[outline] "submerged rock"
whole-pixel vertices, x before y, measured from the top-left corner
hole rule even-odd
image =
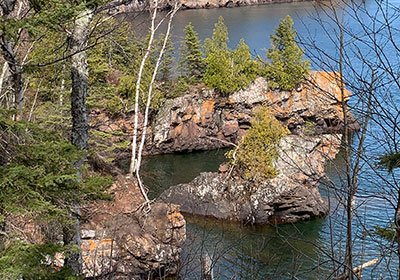
[[[244,223],[261,224],[271,222],[282,223],[295,222],[326,214],[328,209],[318,190],[319,183],[325,176],[324,167],[327,160],[335,157],[340,147],[341,135],[308,136],[288,135],[281,139],[279,150],[279,157],[274,166],[281,172],[276,178],[268,180],[261,184],[255,185],[238,177],[231,177],[229,171],[218,173],[203,173],[188,184],[181,184],[170,188],[160,196],[159,201],[181,204],[181,212],[243,222]]]
[[[179,206],[165,203],[151,203],[151,213],[146,214],[141,211],[144,201],[135,180],[120,176],[110,190],[114,195],[114,200],[109,202],[102,201],[91,204],[85,211],[88,218],[87,222],[83,225],[81,233],[82,239],[83,270],[86,277],[97,277],[97,279],[130,279],[152,279],[156,277],[163,277],[177,274],[180,261],[181,248],[186,238],[185,221],[179,210]]]

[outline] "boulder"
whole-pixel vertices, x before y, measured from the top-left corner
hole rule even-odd
[[[319,183],[325,176],[324,167],[327,160],[335,157],[340,147],[341,135],[308,136],[288,135],[281,139],[279,146],[279,156],[274,165],[280,172],[277,177],[255,185],[251,182],[238,177],[231,177],[229,172],[212,173],[203,173],[188,184],[181,184],[170,188],[160,195],[159,201],[181,205],[181,211],[186,213],[242,222],[242,223],[261,224],[272,222],[277,223],[295,222],[326,214],[328,209],[318,190]]]
[[[88,218],[81,231],[82,241],[82,253],[84,262],[83,269],[86,277],[97,277],[96,279],[131,279],[152,279],[156,277],[165,277],[171,275],[175,275],[178,271],[181,249],[186,237],[185,221],[180,211],[179,206],[165,203],[152,203],[150,213],[142,212],[146,207],[136,181],[120,175],[109,192],[114,195],[114,199],[108,202],[104,201],[93,203],[85,209],[85,214]]]

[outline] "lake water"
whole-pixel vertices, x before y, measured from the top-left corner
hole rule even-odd
[[[332,262],[330,256],[338,257],[343,256],[345,237],[344,216],[338,200],[342,194],[333,193],[321,184],[321,192],[331,203],[331,213],[329,217],[288,225],[256,227],[245,227],[227,222],[187,217],[188,225],[188,239],[184,249],[182,279],[199,279],[199,256],[205,251],[216,258],[215,273],[218,279],[328,279],[336,264]],[[178,48],[183,37],[183,29],[189,22],[193,24],[201,40],[211,36],[213,27],[219,16],[223,16],[230,35],[230,47],[234,48],[242,37],[248,45],[253,54],[265,55],[265,49],[269,47],[269,36],[282,18],[289,14],[294,20],[294,26],[301,37],[315,40],[321,48],[333,57],[337,57],[337,49],[327,34],[311,17],[322,11],[311,2],[302,2],[248,7],[193,10],[180,11],[174,20],[173,41]],[[356,202],[357,215],[354,220],[354,264],[358,265],[374,258],[379,258],[378,264],[363,271],[363,279],[397,279],[397,258],[387,254],[392,245],[371,234],[375,226],[387,226],[393,217],[393,204],[397,194],[387,186],[397,181],[397,171],[389,178],[386,171],[372,172],[377,157],[390,148],[380,141],[385,135],[379,119],[375,119],[370,124],[370,132],[367,136],[366,145],[368,149],[366,156],[362,161],[362,170],[359,181],[359,190]],[[147,157],[143,171],[145,182],[150,189],[150,196],[155,197],[163,190],[173,185],[190,181],[201,172],[217,170],[219,164],[224,161],[224,150],[182,154]],[[344,161],[340,154],[326,168],[328,176],[340,188],[343,183]],[[399,112],[396,104],[400,104],[399,93],[389,101],[380,95],[377,100],[386,104],[390,112]],[[312,60],[313,69],[326,69],[323,63],[309,52],[308,55]],[[355,94],[349,105],[356,107],[363,96]],[[367,9],[375,10],[377,3],[366,0]],[[357,147],[360,135],[354,134],[353,147]],[[362,69],[362,64],[354,58],[355,69]],[[389,1],[399,8],[400,1]],[[357,32],[358,25],[354,24],[353,32]],[[355,75],[353,68],[347,75]],[[399,33],[395,33],[396,38],[400,38]],[[357,110],[352,111],[357,117]],[[393,21],[394,25],[400,21]]]

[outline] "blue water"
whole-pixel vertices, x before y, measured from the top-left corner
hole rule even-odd
[[[331,213],[328,217],[290,225],[257,227],[245,227],[225,222],[188,217],[188,241],[184,249],[182,278],[187,279],[199,279],[199,256],[203,250],[216,257],[216,269],[217,279],[328,279],[338,264],[332,261],[332,256],[340,262],[343,256],[345,241],[345,218],[341,201],[345,184],[345,162],[341,154],[326,166],[327,175],[333,184],[321,184],[321,191],[331,205]],[[399,73],[400,55],[387,36],[376,35],[380,46],[388,61],[380,61],[369,45],[362,43],[353,44],[352,37],[369,38],[373,28],[384,27],[384,20],[378,12],[376,21],[372,22],[365,15],[360,19],[368,29],[366,33],[357,21],[350,16],[351,11],[346,10],[344,24],[348,31],[344,37],[346,47],[344,72],[347,87],[352,90],[353,95],[349,103],[353,114],[363,123],[362,113],[368,94],[365,90],[365,81],[371,78],[371,67],[377,69],[377,74],[384,85],[374,89],[372,111],[373,117],[369,124],[362,157],[354,220],[354,266],[378,257],[379,263],[363,271],[363,279],[398,279],[397,258],[393,251],[394,245],[372,234],[375,226],[386,226],[392,221],[398,195],[398,170],[391,174],[377,166],[378,157],[389,151],[398,151],[397,145],[400,133],[397,121],[399,117],[400,90],[393,77],[389,76],[382,69],[382,65],[390,65]],[[303,45],[314,69],[337,71],[339,67],[333,62],[339,58],[337,42],[337,29],[322,11],[321,7],[311,2],[302,2],[248,7],[201,10],[187,10],[179,12],[174,20],[173,40],[178,47],[183,37],[183,28],[188,22],[192,22],[201,39],[211,36],[213,27],[219,16],[223,16],[230,35],[229,47],[234,48],[242,37],[254,54],[264,55],[269,45],[269,36],[282,18],[289,14],[293,19],[301,42],[312,42]],[[153,197],[169,186],[190,181],[202,171],[214,171],[224,159],[222,150],[203,153],[158,156],[149,158],[144,171],[151,175],[145,177]],[[396,17],[389,22],[395,28],[392,34],[394,41],[400,43],[400,20]],[[372,14],[384,6],[367,0],[365,4],[366,10]],[[400,1],[390,0],[387,11],[389,15],[397,11]],[[359,141],[360,133],[353,135],[352,149],[356,151]],[[319,15],[327,27],[325,31],[314,18]],[[358,56],[362,52],[364,60]],[[320,56],[321,52],[328,56]]]

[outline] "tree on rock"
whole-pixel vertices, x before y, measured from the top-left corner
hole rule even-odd
[[[293,22],[292,17],[288,16],[281,20],[279,25],[274,34],[270,36],[271,40],[271,47],[267,52],[267,57],[271,60],[271,64],[268,64],[266,68],[266,78],[269,79],[270,87],[274,88],[278,88],[282,90],[292,90],[302,82],[306,78],[309,73],[310,62],[303,57],[304,53],[302,49],[295,42],[296,32],[293,28]]]
[[[203,78],[206,85],[211,87],[223,95],[227,95],[246,87],[255,79],[259,70],[259,65],[257,61],[252,61],[250,51],[242,39],[235,50],[230,50],[227,44],[229,40],[227,28],[221,16],[215,26],[212,38],[207,38],[204,43],[206,68]]]
[[[235,173],[244,179],[256,183],[276,177],[279,173],[274,167],[273,163],[278,157],[278,146],[280,139],[289,133],[288,129],[281,124],[271,113],[266,107],[261,107],[256,109],[254,118],[251,121],[251,127],[246,134],[241,140],[236,149],[232,150],[227,153],[231,166],[233,166]]]
[[[182,52],[182,58],[180,62],[182,68],[185,73],[190,76],[201,76],[204,72],[205,65],[204,64],[204,59],[199,38],[198,39],[198,34],[194,29],[194,28],[191,22],[184,28],[185,38],[181,48]]]

